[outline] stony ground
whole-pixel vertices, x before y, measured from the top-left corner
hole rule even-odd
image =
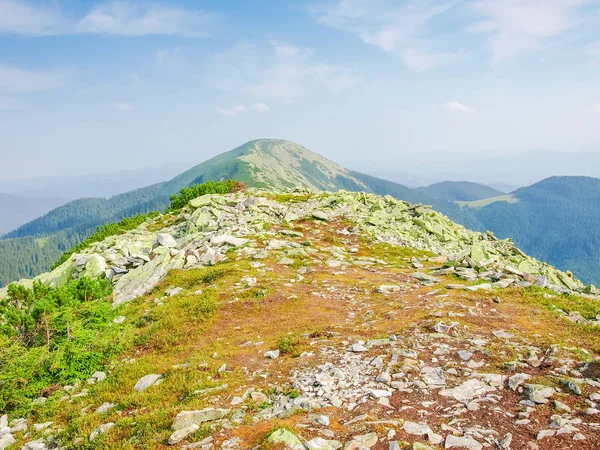
[[[222,260],[213,267],[173,271],[150,292],[124,306],[122,321],[135,323],[140,334],[135,348],[125,351],[111,369],[75,386],[57,387],[30,417],[19,421],[5,415],[0,423],[0,442],[8,436],[24,449],[63,448],[159,448],[216,449],[287,448],[317,450],[340,449],[600,449],[600,327],[591,311],[600,312],[597,300],[559,293],[531,285],[519,274],[504,272],[493,276],[480,270],[473,278],[469,260],[459,261],[451,270],[443,269],[447,259],[430,253],[381,243],[343,219],[312,218],[295,222],[294,228],[275,224],[247,238],[249,242],[230,242]],[[190,311],[209,291],[217,293],[217,312],[206,322],[193,322]],[[141,334],[149,323],[151,333]]]

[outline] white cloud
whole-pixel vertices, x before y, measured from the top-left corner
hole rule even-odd
[[[318,21],[328,26],[351,32],[367,43],[375,46],[387,53],[397,52],[410,70],[423,71],[452,64],[466,58],[467,54],[462,50],[446,50],[445,40],[438,42],[431,28],[431,23],[439,16],[448,12],[459,1],[449,0],[409,0],[401,3],[388,0],[336,0],[336,2],[327,6],[313,7],[311,11]]]
[[[37,72],[29,71],[14,67],[4,66],[0,66],[0,91],[16,93],[19,92],[21,93],[43,91],[60,87],[67,85],[69,81],[69,75],[65,72]]]
[[[441,110],[451,113],[458,113],[462,114],[467,113],[474,113],[475,110],[457,101],[450,101],[433,107],[434,109]]]
[[[491,33],[492,58],[494,62],[500,62],[510,58],[522,52],[543,49],[549,40],[571,30],[585,18],[579,14],[579,8],[596,0],[479,0],[472,5],[473,11],[482,18],[471,27],[474,32]]]
[[[270,111],[270,107],[268,105],[261,103],[255,103],[252,105],[252,109],[257,112],[263,113],[268,112]]]
[[[55,9],[38,6],[19,0],[0,0],[0,33],[12,33],[36,36],[40,36],[51,35],[60,33],[60,29],[64,26],[62,17],[59,10]]]
[[[294,101],[313,90],[325,90],[333,93],[341,91],[357,83],[357,81],[345,68],[315,61],[313,49],[299,48],[290,44],[272,41],[270,47],[256,47],[246,43],[238,44],[228,52],[217,56],[213,65],[213,73],[206,78],[207,82],[220,90],[229,91],[238,91],[244,94],[259,98],[265,98],[287,102]]]
[[[244,112],[247,111],[247,107],[244,105],[239,104],[241,105],[237,105],[230,108],[219,109],[216,111],[220,114],[230,116],[234,116]]]
[[[218,109],[217,112],[222,115],[231,116],[235,116],[243,113],[252,111],[260,113],[265,113],[270,111],[270,107],[268,105],[261,103],[255,103],[249,107],[242,104],[234,106],[230,108]]]
[[[593,109],[596,114],[600,114],[600,102],[597,102],[597,103],[593,105]]]
[[[113,105],[116,111],[121,112],[129,112],[135,110],[135,106],[131,103],[122,102],[118,102]]]
[[[142,6],[134,2],[126,2],[116,1],[111,3],[97,6],[76,24],[76,31],[86,33],[99,33],[129,36],[160,35],[180,35],[196,37],[209,35],[213,26],[214,16],[206,12],[159,5],[148,5]]]
[[[85,33],[95,33],[128,36],[163,35],[178,35],[194,37],[203,37],[211,34],[215,27],[216,19],[214,15],[198,9],[189,9],[147,2],[140,3],[132,0],[110,2],[96,5],[82,17],[68,16],[56,6],[52,8],[26,1],[12,0],[0,0],[0,33],[10,33],[37,36]]]

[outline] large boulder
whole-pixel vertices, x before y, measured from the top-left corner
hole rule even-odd
[[[148,292],[172,269],[183,268],[185,261],[183,255],[177,255],[172,258],[168,252],[157,256],[150,262],[143,265],[131,271],[119,279],[114,288],[114,297],[113,306],[118,306],[124,303],[132,300]]]
[[[92,278],[98,277],[104,274],[106,270],[106,263],[105,259],[101,256],[97,254],[93,254],[88,261],[85,266],[85,270],[84,274]]]

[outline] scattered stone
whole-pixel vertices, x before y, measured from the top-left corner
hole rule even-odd
[[[159,384],[162,380],[162,375],[158,374],[149,374],[139,379],[135,385],[134,390],[138,392],[141,392],[152,386]]]

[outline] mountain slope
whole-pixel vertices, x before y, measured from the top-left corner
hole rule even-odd
[[[84,249],[52,273],[42,275],[32,292],[24,287],[0,291],[0,407],[4,414],[0,438],[17,448],[165,449],[170,448],[231,449],[349,449],[428,448],[529,448],[532,441],[542,450],[593,448],[600,438],[598,397],[600,388],[598,297],[574,294],[585,290],[579,281],[523,254],[513,243],[464,229],[434,211],[391,198],[359,193],[311,194],[307,192],[260,192],[199,196],[184,207]]]
[[[304,187],[316,190],[335,191],[341,189],[370,192],[402,198],[415,203],[431,204],[457,221],[475,229],[483,229],[470,212],[462,210],[450,202],[433,199],[421,193],[397,184],[358,173],[352,172],[293,142],[274,139],[262,139],[249,142],[233,150],[219,155],[196,166],[167,182],[157,184],[106,199],[82,199],[71,202],[7,234],[0,242],[0,261],[6,261],[0,265],[0,286],[23,277],[35,275],[49,268],[48,260],[52,258],[58,259],[68,244],[74,245],[93,232],[99,225],[120,220],[125,217],[154,210],[164,210],[169,203],[169,196],[175,194],[183,187],[210,180],[235,179],[243,182],[252,187],[280,189],[294,187]],[[45,238],[45,258],[35,259],[37,239]],[[18,246],[25,248],[22,253],[27,255],[25,265],[21,256],[13,253]],[[21,240],[15,242],[9,241],[16,238]]]
[[[588,177],[551,177],[531,186],[519,189],[511,194],[518,202],[495,202],[483,207],[469,209],[485,226],[501,238],[512,237],[515,242],[527,252],[564,270],[570,270],[586,282],[600,284],[600,196],[600,179]]]
[[[504,193],[491,187],[476,183],[464,181],[446,181],[419,188],[418,190],[431,197],[451,201],[474,201],[503,195]]]
[[[41,215],[46,213],[62,204],[66,203],[66,200],[59,198],[28,197],[10,194],[0,193],[0,236],[27,222],[32,220]]]

